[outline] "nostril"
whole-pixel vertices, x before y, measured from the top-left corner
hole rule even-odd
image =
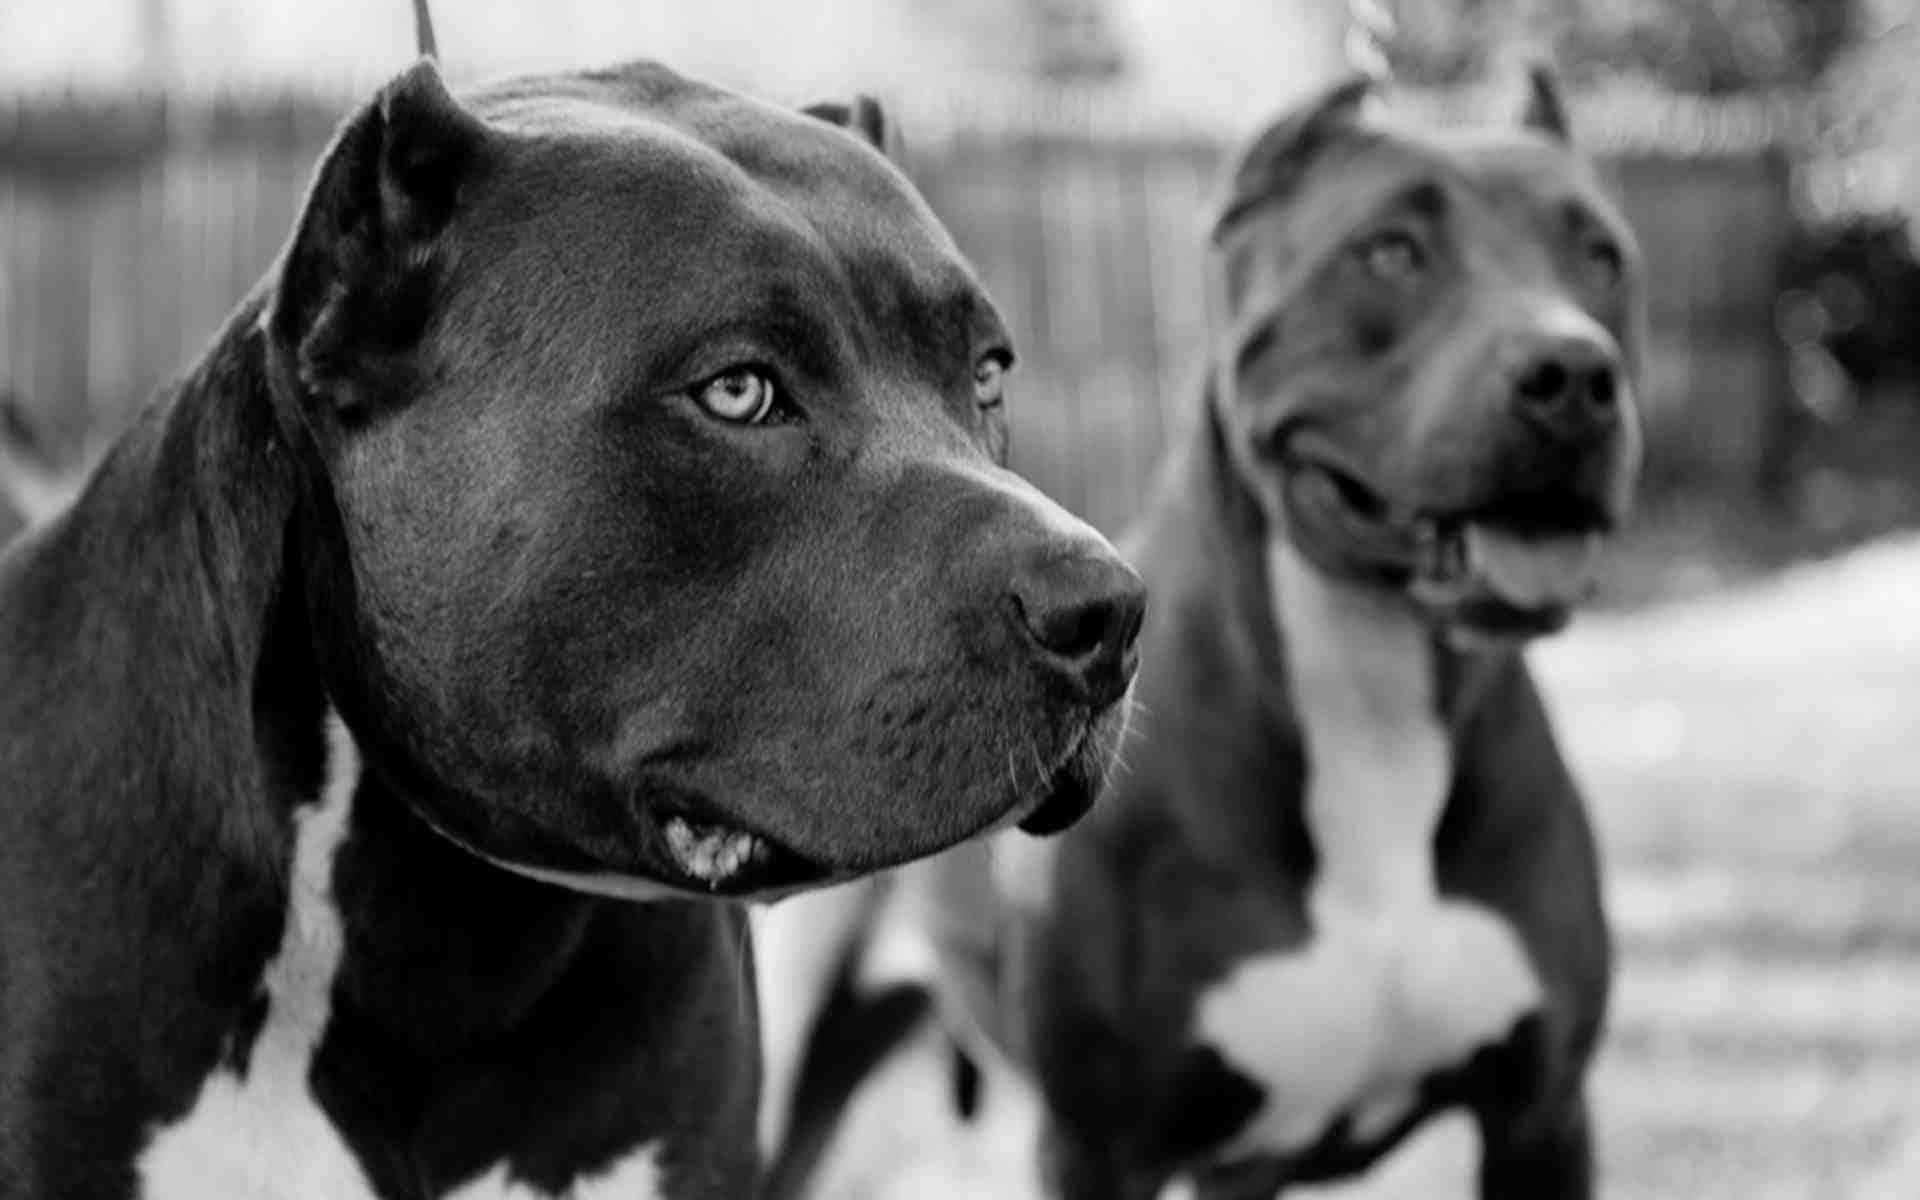
[[[1517,390],[1523,398],[1538,403],[1551,403],[1562,399],[1568,390],[1570,379],[1568,369],[1558,361],[1548,360],[1536,364],[1522,375],[1517,384]]]
[[[1607,414],[1613,410],[1617,402],[1617,385],[1614,371],[1610,367],[1602,366],[1594,370],[1588,392],[1588,404],[1596,414]]]
[[[1065,658],[1078,659],[1097,652],[1107,640],[1109,630],[1117,624],[1114,605],[1104,600],[1093,600],[1082,603],[1040,607],[1038,612],[1030,611],[1021,603],[1023,620],[1039,644],[1051,652]]]
[[[1144,621],[1145,589],[1138,576],[1118,559],[1103,555],[1055,559],[1030,566],[1013,581],[1012,600],[1020,624],[1035,647],[1043,653],[1049,669],[1069,681],[1097,703],[1106,703],[1123,694],[1133,672],[1134,646]]]
[[[1552,352],[1528,364],[1514,379],[1512,398],[1518,413],[1542,435],[1557,441],[1574,440],[1585,441],[1608,434],[1616,419],[1620,385],[1613,361],[1599,349],[1578,346]]]

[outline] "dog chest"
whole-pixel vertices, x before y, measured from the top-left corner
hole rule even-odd
[[[1412,1108],[1422,1078],[1461,1063],[1479,1047],[1501,1040],[1541,999],[1537,979],[1511,930],[1491,911],[1447,900],[1396,911],[1362,911],[1323,897],[1315,898],[1312,937],[1299,948],[1245,959],[1197,999],[1194,1036],[1263,1090],[1262,1105],[1223,1152],[1226,1157],[1299,1152],[1313,1145],[1340,1116],[1352,1117],[1352,1135],[1362,1142],[1381,1135]]]
[[[649,1144],[616,1161],[599,1173],[577,1180],[558,1195],[535,1189],[511,1179],[504,1167],[500,1167],[472,1182],[449,1193],[445,1200],[666,1200],[656,1146]]]
[[[1344,1115],[1358,1141],[1380,1136],[1411,1109],[1424,1076],[1463,1063],[1476,1049],[1502,1040],[1541,1000],[1539,980],[1513,929],[1492,910],[1439,895],[1432,858],[1433,837],[1452,782],[1452,748],[1435,706],[1432,654],[1425,628],[1393,602],[1327,581],[1284,546],[1274,548],[1269,565],[1294,706],[1308,760],[1303,809],[1319,863],[1306,895],[1312,930],[1301,945],[1245,958],[1196,999],[1193,1036],[1263,1089],[1262,1104],[1223,1153],[1229,1157],[1258,1152],[1281,1154],[1307,1149]]]
[[[240,1069],[223,1060],[205,1081],[186,1115],[155,1131],[137,1164],[142,1200],[238,1200],[244,1197],[359,1200],[376,1196],[357,1159],[314,1098],[309,1085],[310,1067],[330,1017],[332,984],[343,953],[343,928],[331,891],[335,856],[345,836],[361,766],[355,745],[337,718],[328,719],[327,776],[320,802],[295,813],[296,837],[282,944],[267,966],[262,982],[268,1013]]]
[[[319,802],[295,813],[296,835],[282,942],[262,977],[268,1012],[240,1067],[222,1060],[207,1077],[187,1114],[153,1131],[137,1163],[140,1200],[382,1200],[356,1157],[315,1097],[310,1082],[314,1058],[331,1017],[331,995],[344,950],[344,930],[332,887],[335,859],[347,832],[361,765],[353,740],[336,717],[328,718],[326,784]],[[579,1179],[558,1195],[524,1185],[501,1165],[446,1193],[445,1200],[654,1200],[665,1197],[656,1144],[647,1144]]]

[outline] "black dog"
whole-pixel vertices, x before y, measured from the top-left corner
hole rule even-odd
[[[870,101],[789,114],[646,65],[505,83],[457,103],[423,62],[340,129],[280,263],[194,367],[111,451],[76,504],[0,559],[0,1193],[12,1200],[313,1198],[744,1197],[753,1187],[757,1044],[744,908],[705,897],[768,897],[898,864],[1003,825],[1049,833],[1083,814],[1101,783],[1133,669],[1142,587],[1105,542],[1002,469],[1007,331],[938,222],[881,152],[883,124]]]

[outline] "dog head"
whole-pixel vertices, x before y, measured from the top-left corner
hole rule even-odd
[[[885,122],[871,100],[792,113],[691,81],[653,64],[497,84],[457,101],[423,61],[345,123],[322,164],[274,285],[265,326],[276,414],[302,457],[301,569],[327,687],[369,760],[442,833],[503,866],[593,892],[770,895],[900,863],[1004,824],[1048,833],[1077,819],[1100,788],[1123,717],[1143,603],[1140,582],[1102,538],[1004,469],[1006,385],[1015,350],[998,314],[938,221],[884,153]]]
[[[1422,608],[1455,632],[1521,635],[1557,630],[1592,588],[1602,541],[1623,520],[1639,471],[1642,432],[1634,395],[1644,308],[1641,266],[1629,229],[1572,144],[1553,78],[1536,70],[1525,118],[1512,130],[1443,137],[1397,129],[1367,111],[1370,87],[1358,81],[1338,86],[1260,133],[1234,163],[1213,235],[1213,297],[1222,316],[1213,348],[1221,418],[1236,462],[1275,527],[1320,571],[1407,590]]]

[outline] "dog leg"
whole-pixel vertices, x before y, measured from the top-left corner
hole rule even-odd
[[[1128,1170],[1116,1150],[1104,1145],[1093,1145],[1073,1135],[1050,1121],[1041,1135],[1041,1162],[1045,1193],[1052,1200],[1157,1200],[1167,1181],[1163,1178],[1147,1178]]]
[[[1285,1189],[1290,1173],[1286,1165],[1278,1162],[1255,1163],[1229,1172],[1212,1171],[1204,1181],[1196,1183],[1192,1191],[1193,1200],[1276,1200]]]
[[[950,1041],[952,1103],[956,1113],[963,1121],[970,1122],[978,1114],[983,1077],[981,1067],[958,1040]]]
[[[1590,1200],[1595,1193],[1590,1118],[1583,1093],[1576,1093],[1557,1113],[1549,1114],[1548,1119],[1516,1120],[1511,1112],[1483,1114],[1479,1119],[1484,1150],[1480,1173],[1481,1200]]]

